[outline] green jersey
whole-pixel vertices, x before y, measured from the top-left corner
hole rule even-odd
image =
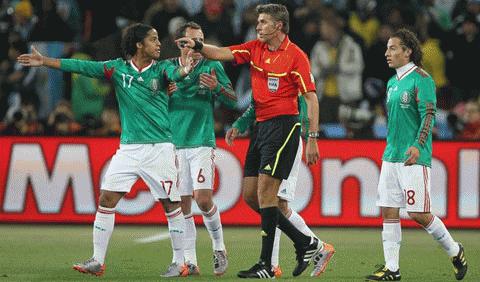
[[[152,64],[140,70],[130,61],[119,59],[101,62],[70,59],[61,59],[61,69],[65,71],[77,73],[87,76],[97,78],[107,78],[113,83],[118,103],[122,129],[120,141],[123,144],[141,144],[171,142],[170,120],[168,114],[168,96],[166,92],[166,87],[169,80],[175,81],[179,81],[182,77],[179,70],[170,61],[152,61]]]
[[[254,105],[252,99],[252,102],[242,115],[233,123],[232,127],[237,128],[240,133],[244,133],[247,129],[255,123],[256,117]],[[298,96],[299,117],[302,127],[302,133],[305,137],[308,135],[309,123],[307,111],[307,107],[305,99],[303,95]]]
[[[405,154],[409,147],[414,146],[419,149],[420,155],[416,164],[427,166],[431,166],[432,152],[432,129],[435,121],[436,103],[435,85],[433,80],[430,75],[423,70],[414,66],[414,69],[406,72],[404,76],[399,80],[396,75],[389,80],[387,86],[387,100],[386,104],[388,115],[388,124],[387,143],[382,160],[390,162],[403,162],[408,158]]]
[[[216,147],[214,127],[214,118],[213,113],[214,107],[214,103],[216,99],[226,105],[233,108],[236,102],[236,97],[233,90],[231,82],[224,70],[220,62],[205,59],[201,59],[188,75],[180,82],[176,83],[177,89],[171,96],[169,102],[169,113],[172,126],[173,142],[177,148],[212,147]],[[217,87],[212,90],[200,85],[200,73],[216,74],[218,82]],[[169,60],[176,66],[181,66],[180,62],[180,58],[174,58]]]

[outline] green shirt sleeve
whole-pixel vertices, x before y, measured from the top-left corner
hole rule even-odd
[[[221,103],[225,105],[232,110],[236,106],[237,98],[233,89],[232,84],[225,71],[221,63],[217,61],[213,64],[213,68],[217,77],[218,82],[217,87],[213,91],[217,98]]]
[[[301,124],[301,134],[304,136],[308,136],[309,128],[309,121],[308,116],[307,105],[305,99],[306,98],[302,95],[299,95],[298,99],[299,117]]]
[[[76,73],[95,78],[105,78],[105,77],[109,78],[109,74],[113,73],[114,67],[114,61],[93,61],[73,59],[60,59],[60,69],[63,71]]]
[[[181,75],[180,71],[182,67],[180,66],[177,67],[172,61],[173,60],[164,60],[163,62],[162,60],[163,66],[163,71],[166,79],[168,79],[170,81],[177,82],[183,80],[184,77]]]
[[[253,102],[252,102],[245,112],[233,123],[232,127],[236,128],[238,129],[240,133],[244,133],[247,129],[249,127],[253,124],[256,118],[254,104],[253,106]]]
[[[417,147],[419,150],[424,147],[427,141],[431,136],[435,120],[436,108],[436,102],[435,85],[433,80],[430,76],[418,80],[415,88],[417,100],[417,104],[418,110],[420,117],[421,123],[413,146]]]

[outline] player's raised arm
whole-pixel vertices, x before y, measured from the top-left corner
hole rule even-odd
[[[32,53],[28,54],[23,54],[18,57],[17,60],[21,65],[32,67],[38,67],[43,66],[63,70],[61,71],[77,73],[90,77],[97,78],[101,78],[105,77],[110,78],[111,74],[114,70],[111,65],[113,61],[104,61],[106,62],[84,60],[72,59],[61,59],[51,58],[43,55],[32,45]]]
[[[209,44],[205,44],[197,40],[192,39],[187,37],[183,37],[176,40],[182,48],[190,48],[194,50],[199,51],[205,58],[213,60],[226,61],[233,61],[234,57],[231,50],[227,47],[220,47],[213,45]]]
[[[58,59],[48,57],[44,56],[39,52],[37,50],[33,45],[32,48],[32,53],[28,54],[23,54],[18,57],[17,56],[17,61],[24,66],[35,67],[43,66],[60,69],[60,60]]]

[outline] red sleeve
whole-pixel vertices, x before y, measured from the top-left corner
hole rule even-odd
[[[304,52],[298,49],[298,55],[296,56],[297,60],[290,74],[292,78],[296,83],[298,88],[302,95],[308,92],[316,92],[315,82],[313,76],[311,72],[310,64],[308,58]]]
[[[231,50],[234,57],[234,64],[242,64],[249,63],[251,60],[251,53],[257,43],[258,40],[254,40],[242,44],[229,46],[228,48]]]

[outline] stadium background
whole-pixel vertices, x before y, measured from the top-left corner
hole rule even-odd
[[[339,253],[325,277],[328,281],[354,281],[372,270],[372,264],[381,260],[379,210],[373,204],[386,131],[383,98],[385,83],[393,73],[387,67],[383,56],[388,35],[399,26],[408,26],[419,34],[425,55],[424,67],[435,78],[439,106],[434,134],[434,159],[432,171],[433,211],[441,217],[466,246],[471,265],[480,265],[480,142],[480,117],[478,73],[470,71],[480,65],[480,0],[339,1],[319,0],[269,1],[247,0],[159,0],[101,0],[34,0],[10,1],[2,0],[0,8],[0,221],[0,255],[0,277],[9,277],[16,281],[45,280],[79,280],[77,276],[67,270],[71,262],[89,255],[91,226],[95,213],[100,178],[117,146],[120,127],[114,93],[106,82],[65,74],[55,70],[21,68],[14,60],[32,44],[48,56],[103,60],[119,57],[120,30],[131,22],[143,21],[156,27],[162,39],[162,58],[178,55],[171,34],[184,20],[194,20],[201,24],[208,42],[225,46],[255,38],[253,8],[257,3],[274,2],[287,4],[291,17],[291,39],[309,55],[313,66],[315,59],[315,46],[332,38],[351,38],[362,56],[352,56],[355,69],[335,67],[329,71],[340,78],[344,73],[351,73],[362,82],[348,97],[340,93],[323,95],[326,89],[319,85],[322,137],[319,143],[321,158],[320,163],[310,168],[303,164],[294,208],[302,214],[309,225],[323,227],[313,231],[338,246]],[[223,223],[233,228],[226,228],[227,247],[231,248],[233,269],[244,266],[238,256],[254,256],[258,248],[257,230],[253,228],[234,228],[241,225],[256,226],[260,218],[247,208],[240,195],[241,168],[248,139],[239,140],[234,147],[226,147],[222,137],[231,124],[249,104],[251,91],[248,79],[248,68],[225,65],[239,98],[238,106],[231,110],[215,104],[215,130],[218,137],[216,189],[215,199],[221,208]],[[170,250],[168,241],[153,241],[145,246],[131,243],[133,239],[154,237],[166,229],[155,227],[166,222],[161,208],[154,204],[143,182],[139,181],[119,207],[116,222],[141,225],[116,227],[109,257],[113,269],[108,270],[108,280],[155,280],[150,261],[167,265],[169,256],[159,256],[152,249]],[[446,258],[422,230],[414,229],[406,231],[402,258],[421,253],[421,258],[401,263],[412,270],[406,281],[450,281],[451,271]],[[208,235],[200,228],[198,247],[205,252],[199,260],[208,270],[210,261]],[[286,239],[282,241],[282,260],[288,261],[287,253],[292,251]],[[480,274],[473,266],[466,281],[477,281]],[[134,260],[145,262],[145,267],[123,269]],[[425,274],[424,268],[440,269],[433,278]],[[319,72],[314,73],[318,82],[328,74]],[[329,32],[321,32],[320,24],[330,25]],[[402,226],[413,227],[413,222],[404,219]],[[231,270],[227,279],[232,279],[236,270]],[[208,274],[203,279],[214,279]]]

